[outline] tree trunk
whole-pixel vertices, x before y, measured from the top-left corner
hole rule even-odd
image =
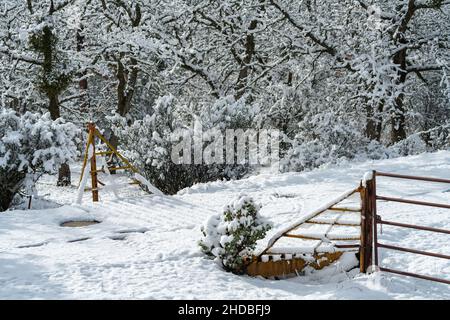
[[[57,186],[70,186],[71,184],[71,173],[69,165],[66,163],[60,165],[60,167],[58,171],[58,175]],[[59,102],[58,97],[55,95],[50,95],[49,98],[49,109],[52,120],[56,120],[60,117],[60,113]]]
[[[255,41],[253,33],[248,33],[246,37],[245,46],[245,55],[241,62],[241,64],[236,87],[235,99],[237,100],[241,98],[245,93],[247,86],[247,79],[249,75],[250,71],[250,64],[253,57],[255,53]],[[252,20],[248,29],[250,31],[255,30],[257,26],[257,20]]]
[[[130,68],[132,72],[129,72],[122,62],[120,58],[117,61],[117,73],[116,75],[118,80],[117,93],[118,104],[117,107],[117,113],[123,116],[129,113],[137,81],[138,73],[137,63],[136,59],[132,58],[130,60],[129,70]]]
[[[48,94],[49,104],[48,110],[49,110],[51,117],[52,120],[55,120],[59,118],[60,116],[59,100],[57,95],[52,94]]]
[[[129,72],[122,62],[120,57],[117,61],[117,74],[116,74],[118,81],[117,92],[117,96],[118,102],[116,111],[119,115],[123,117],[127,115],[131,109],[132,101],[134,94],[139,72],[137,65],[137,60],[133,58],[130,58],[130,63],[129,67],[131,70]],[[113,147],[117,149],[119,144],[119,140],[112,130],[109,141]],[[113,155],[108,162],[108,166],[114,166],[118,163],[118,159]],[[116,171],[111,171],[111,174],[116,174]]]
[[[58,171],[58,175],[57,186],[70,186],[71,184],[71,173],[69,165],[66,163],[60,165],[60,167]],[[59,100],[57,95],[49,94],[49,110],[52,120],[57,120],[60,116]]]
[[[366,135],[370,140],[374,140],[379,142],[381,140],[382,122],[381,114],[384,108],[384,107],[383,103],[380,103],[376,111],[375,112],[373,107],[368,105],[366,108],[367,121],[366,124]]]
[[[403,140],[406,138],[406,123],[404,103],[404,95],[402,92],[395,100],[395,109],[392,114],[391,135],[391,143],[393,144]],[[393,63],[400,67],[398,74],[399,77],[397,83],[400,85],[405,84],[407,76],[406,69],[407,50],[403,49],[398,52],[394,57]],[[406,44],[406,42],[402,37],[399,42],[401,45]]]
[[[45,78],[50,79],[54,77],[55,61],[55,49],[54,45],[55,39],[52,29],[47,26],[43,28],[41,45],[40,50],[44,56],[43,71],[45,75]],[[48,110],[50,113],[52,121],[58,119],[60,115],[59,95],[62,90],[62,86],[44,82],[44,90],[49,100]],[[67,186],[71,184],[71,178],[70,169],[68,164],[62,164],[59,170],[57,186]],[[54,11],[54,5],[52,0],[51,2],[49,15],[52,15]]]
[[[86,76],[86,72],[81,73],[83,77],[79,82],[79,86],[80,92],[82,95],[80,109],[81,113],[85,114],[88,112],[89,102],[88,98],[87,98],[86,94],[88,87],[88,80],[84,77]],[[80,52],[84,50],[84,46],[85,38],[83,34],[84,29],[83,25],[80,24],[79,29],[78,27],[76,35],[77,47],[77,52]]]
[[[57,186],[70,186],[71,184],[71,173],[69,165],[66,163],[62,164],[61,165],[58,172],[58,177]]]
[[[12,201],[13,201],[15,194],[9,190],[5,189],[4,186],[0,186],[0,196],[1,194],[0,201],[0,212],[5,211],[10,207]]]
[[[416,4],[414,0],[408,0],[407,11],[400,21],[395,40],[402,49],[400,50],[394,55],[393,60],[394,64],[398,65],[399,67],[397,84],[401,85],[406,83],[407,75],[406,69],[407,63],[407,47],[408,42],[404,35],[408,29],[408,25],[416,12],[417,8]],[[403,140],[406,138],[406,132],[404,100],[404,94],[400,94],[395,100],[395,109],[392,114],[391,137],[391,143],[393,144]]]
[[[22,185],[25,178],[26,174],[22,172],[12,171],[5,171],[0,169],[0,212],[5,211],[9,208],[17,192]]]
[[[405,112],[403,102],[404,98],[404,94],[400,94],[396,99],[396,109],[392,118],[391,141],[393,144],[401,141],[405,139],[406,138],[405,121],[406,123]]]
[[[127,114],[129,110],[128,105],[128,101],[126,92],[127,82],[127,77],[126,70],[121,60],[119,59],[118,58],[117,65],[117,77],[118,81],[117,92],[117,113],[123,117]]]

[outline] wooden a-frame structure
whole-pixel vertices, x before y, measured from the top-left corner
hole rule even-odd
[[[119,153],[115,147],[111,145],[109,141],[99,132],[94,123],[88,123],[87,127],[88,129],[88,135],[80,178],[79,182],[79,186],[81,185],[85,172],[88,161],[90,161],[91,189],[93,202],[99,202],[99,184],[105,186],[102,182],[98,180],[98,172],[105,172],[104,168],[98,170],[97,165],[96,156],[115,156],[125,164],[121,166],[114,166],[106,168],[108,171],[129,170],[138,175],[138,170],[124,156]],[[100,139],[107,147],[109,150],[96,152],[95,147],[96,138]],[[144,182],[133,179],[135,180],[127,184],[146,185]]]

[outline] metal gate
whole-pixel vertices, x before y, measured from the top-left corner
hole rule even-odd
[[[377,200],[383,201],[403,203],[422,206],[450,209],[450,205],[399,198],[378,195],[376,187],[377,177],[386,177],[398,179],[402,179],[450,184],[450,180],[444,179],[403,175],[373,171],[370,179],[364,182],[365,184],[362,195],[362,210],[360,262],[361,271],[366,273],[370,266],[378,267],[380,271],[388,272],[397,274],[419,278],[443,283],[450,284],[450,280],[397,270],[384,267],[379,265],[379,248],[404,252],[428,256],[450,260],[450,256],[431,252],[380,243],[378,235],[378,225],[386,225],[450,235],[450,230],[441,229],[390,221],[384,220],[381,216],[377,214]]]

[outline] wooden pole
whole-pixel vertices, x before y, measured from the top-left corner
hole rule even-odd
[[[90,141],[88,141],[88,148],[90,143],[91,145],[92,143],[92,147],[91,168],[91,174],[92,194],[93,202],[99,202],[98,189],[97,168],[96,164],[95,145],[95,134],[96,130],[95,125],[94,123],[89,123],[88,126]]]
[[[81,183],[83,178],[86,165],[87,165],[88,157],[90,143],[92,139],[92,135],[90,131],[88,132],[88,136],[83,160],[83,164],[82,167],[79,181],[78,186],[79,187]],[[88,130],[89,130],[89,126],[88,125]]]

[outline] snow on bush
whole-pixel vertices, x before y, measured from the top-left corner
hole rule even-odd
[[[170,157],[170,138],[172,125],[174,125],[172,97],[161,97],[153,106],[151,115],[146,115],[143,119],[135,121],[129,125],[127,119],[116,114],[108,119],[112,122],[112,129],[115,135],[119,138],[120,142],[119,147],[127,158],[137,167],[147,180],[151,181],[155,186],[164,192],[173,194],[170,184],[167,180],[167,176],[171,174],[175,180],[177,176],[180,180],[183,172],[172,164]]]
[[[257,241],[265,237],[267,231],[271,229],[271,224],[264,219],[259,214],[260,206],[254,202],[252,198],[244,195],[239,197],[224,208],[224,212],[210,217],[202,228],[203,237],[199,242],[202,251],[207,255],[216,259],[228,271],[239,274],[245,270],[246,263],[252,256],[252,252],[255,248]]]
[[[60,165],[73,159],[77,153],[76,142],[77,130],[73,124],[67,123],[62,119],[52,121],[49,113],[43,114],[27,112],[21,116],[11,109],[0,109],[0,211],[7,210],[16,194],[23,188],[30,189],[43,173],[53,173]]]
[[[343,127],[338,119],[346,119],[346,114],[334,113],[329,112],[328,114],[306,115],[304,119],[299,125],[299,132],[290,142],[290,146],[281,162],[281,167],[282,171],[301,171],[319,167],[322,165],[340,161],[346,159],[354,158],[357,154],[362,152],[363,146],[367,145],[367,141],[356,128],[358,123],[353,123]]]
[[[206,182],[221,179],[241,178],[249,170],[245,165],[217,163],[206,164],[203,156],[200,163],[195,162],[194,150],[195,136],[199,135],[202,139],[200,147],[201,153],[212,139],[207,133],[208,129],[215,128],[222,130],[229,128],[247,128],[252,117],[244,105],[225,98],[219,99],[211,105],[199,106],[200,109],[191,109],[175,99],[172,95],[160,97],[151,108],[150,113],[141,119],[129,124],[129,119],[115,115],[108,118],[111,123],[111,128],[120,141],[119,147],[123,152],[141,172],[145,178],[162,191],[169,194],[173,194],[182,189],[191,186],[196,183]],[[187,162],[175,163],[172,158],[173,147],[181,141],[182,136],[189,137],[191,149],[190,154],[186,154]]]
[[[450,147],[450,142],[448,138],[450,134],[450,126],[447,122],[447,124],[440,126],[436,127],[432,129],[415,133],[409,136],[405,139],[389,147],[390,152],[391,150],[392,157],[399,157],[409,155],[414,155],[419,154],[425,152],[432,152],[436,150],[448,150]]]

